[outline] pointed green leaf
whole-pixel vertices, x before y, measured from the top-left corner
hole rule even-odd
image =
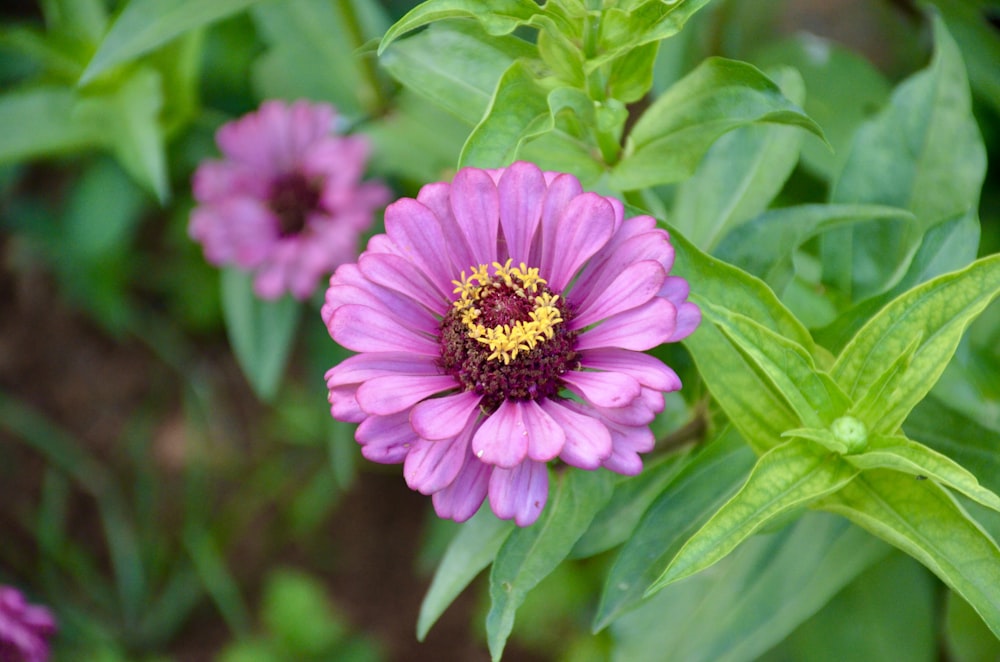
[[[783,96],[779,88],[759,70],[747,63],[714,57],[707,60],[661,95],[639,118],[628,137],[625,156],[611,171],[610,184],[620,190],[632,190],[680,180],[693,173],[707,150],[720,136],[738,127],[764,122],[798,126],[821,136],[822,130],[796,106]]]
[[[885,305],[908,290],[930,279],[967,266],[976,259],[980,238],[980,224],[974,210],[936,224],[924,234],[921,243],[902,278],[890,289],[848,308],[835,320],[824,328],[813,331],[817,342],[834,352],[839,352],[861,327]]]
[[[905,375],[912,362],[913,358],[923,339],[921,334],[917,334],[903,350],[900,354],[887,368],[884,373],[874,380],[862,397],[850,407],[850,414],[864,422],[871,425],[873,430],[875,422],[879,420],[885,403],[893,401],[895,397],[895,390]]]
[[[695,532],[743,483],[748,472],[753,465],[754,455],[733,428],[727,428],[719,437],[701,449],[676,477],[672,480],[644,514],[638,526],[620,551],[607,575],[593,626],[594,632],[603,629],[641,601],[646,590],[689,536]]]
[[[87,83],[114,66],[134,59],[154,49],[189,30],[199,28],[245,9],[259,0],[215,0],[209,3],[202,0],[131,0],[119,15],[104,38],[80,79],[81,84]]]
[[[448,546],[421,606],[417,624],[417,638],[422,642],[430,629],[444,611],[486,566],[492,562],[501,546],[514,528],[513,522],[498,519],[488,507],[483,507],[475,516],[465,523]]]
[[[752,364],[721,331],[717,326],[709,321],[684,341],[711,393],[746,440],[761,453],[778,443],[783,430],[801,427],[798,418],[770,382],[757,373]],[[815,346],[808,332],[765,284],[742,271],[704,254],[692,245],[679,233],[672,231],[671,236],[675,252],[675,272],[684,276],[692,285],[691,300],[701,305],[713,305],[747,317],[813,353]]]
[[[776,533],[756,535],[716,566],[711,573],[703,573],[667,587],[612,624],[615,662],[628,662],[664,659],[664,651],[669,651],[669,659],[690,662],[737,662],[757,659],[772,646],[786,637],[863,571],[892,551],[891,547],[841,518],[825,513],[810,512]]]
[[[905,210],[877,205],[860,205],[808,204],[768,210],[729,232],[720,242],[713,252],[715,256],[762,279],[778,292],[782,291],[793,276],[792,256],[795,250],[806,241],[825,232],[843,225],[872,222],[913,223],[914,219],[911,213]]]
[[[575,543],[586,530],[594,516],[607,502],[611,495],[613,479],[609,472],[568,469],[561,472],[550,490],[549,501],[539,520],[530,527],[516,529],[505,541],[495,559],[490,576],[491,607],[486,619],[486,626],[489,648],[494,661],[499,660],[514,623],[515,614],[528,592],[547,576],[567,557]]]
[[[500,79],[486,114],[470,135],[460,155],[459,167],[468,166],[490,168],[506,166],[513,162],[522,143],[526,139],[550,129],[552,125],[546,98],[547,92],[538,82],[529,65],[522,59],[513,63]]]
[[[496,36],[508,34],[520,25],[526,24],[532,17],[543,10],[532,0],[427,0],[412,9],[387,31],[380,42],[378,51],[379,55],[396,39],[409,31],[436,21],[451,18],[474,18],[481,24],[488,34]]]
[[[798,161],[800,146],[805,133],[793,127],[770,124],[744,126],[719,138],[707,152],[692,176],[678,185],[672,217],[676,226],[696,245],[709,252],[732,230],[762,212],[779,191]],[[775,71],[771,76],[791,101],[801,103],[805,94],[801,77],[792,69],[785,67]]]
[[[679,0],[672,2],[664,2],[660,0],[648,0],[635,7],[614,7],[603,10],[598,41],[599,55],[589,60],[586,64],[588,73],[638,47],[665,39],[678,33],[687,21],[700,9],[708,4],[709,0]]]
[[[235,268],[229,268],[222,271],[221,286],[221,296],[227,331],[234,353],[251,386],[262,400],[269,401],[275,396],[291,350],[302,308],[298,301],[287,295],[277,301],[262,301],[253,294],[252,276]]]
[[[771,382],[806,427],[822,427],[829,424],[850,406],[850,401],[833,380],[824,372],[818,370],[811,355],[801,346],[761,325],[746,316],[731,312],[708,302],[702,308],[703,318],[711,321],[736,345]]]
[[[648,588],[647,595],[654,592],[673,582],[693,574],[716,563],[727,555],[744,540],[777,517],[808,505],[820,498],[844,487],[859,473],[836,455],[818,451],[813,447],[794,440],[777,446],[760,458],[743,487],[693,536],[688,540],[657,580]]]
[[[51,32],[59,31],[79,35],[95,45],[103,35],[107,25],[108,18],[105,3],[100,0],[43,0],[40,4],[44,16],[47,29]]]
[[[840,514],[916,558],[965,599],[980,615],[996,636],[1000,637],[1000,594],[995,590],[1000,584],[1000,549],[992,538],[962,510],[953,497],[934,481],[923,481],[895,471],[875,470],[865,472],[840,491],[824,499],[817,507]]]
[[[577,542],[571,554],[571,558],[584,558],[595,555],[619,545],[628,539],[649,506],[676,476],[692,460],[688,452],[679,452],[659,458],[647,464],[639,475],[621,478],[617,483],[611,498],[604,508],[596,514],[588,530]]]
[[[79,96],[70,89],[58,87],[39,87],[25,91],[11,92],[0,96],[0,125],[19,129],[0,132],[0,163],[10,163],[77,150],[101,143],[101,137],[92,126],[75,121],[73,114]]]
[[[990,490],[982,486],[974,475],[955,461],[919,443],[898,435],[872,435],[869,441],[869,445],[865,452],[846,457],[850,462],[862,470],[877,469],[890,469],[927,479],[934,480],[989,508],[1000,512],[1000,497]]]
[[[858,131],[845,164],[831,191],[831,202],[884,204],[912,210],[924,231],[933,224],[977,208],[986,167],[985,151],[971,107],[969,86],[959,50],[940,18],[933,19],[936,51],[930,66],[898,85],[886,110]],[[897,228],[881,227],[860,227],[828,234],[823,243],[825,278],[855,302],[886,288],[918,238]]]
[[[863,399],[865,394],[908,347],[914,337],[920,337],[921,341],[906,372],[897,379],[898,385],[891,400],[887,402],[877,421],[868,421],[872,432],[894,433],[912,409],[929,391],[940,376],[959,343],[965,329],[989,304],[1000,292],[1000,256],[995,255],[976,261],[966,269],[936,278],[900,296],[882,310],[859,331],[838,358],[831,372],[834,378],[855,401]]]
[[[782,433],[782,437],[804,439],[812,441],[818,444],[831,452],[843,455],[848,454],[851,450],[850,446],[836,435],[829,428],[796,428],[798,429],[788,430]]]

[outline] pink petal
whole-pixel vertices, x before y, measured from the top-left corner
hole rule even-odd
[[[387,352],[383,353],[366,353],[350,356],[328,370],[325,376],[328,387],[350,384],[358,384],[372,378],[388,375],[401,374],[432,376],[441,375],[434,359],[427,356],[402,353]]]
[[[475,456],[485,463],[510,468],[522,462],[527,454],[529,433],[520,404],[514,401],[504,400],[496,410],[484,420],[472,441],[472,449]]]
[[[461,522],[465,521],[477,512],[486,497],[491,475],[494,470],[492,466],[482,463],[472,455],[471,449],[466,452],[465,463],[452,483],[441,490],[434,493],[433,502],[436,513],[441,517]]]
[[[458,385],[451,375],[434,376],[418,375],[388,375],[367,380],[359,387],[356,397],[362,409],[370,414],[387,415],[406,410],[422,400],[441,392],[453,389]]]
[[[452,288],[451,282],[457,275],[455,268],[451,263],[448,243],[443,234],[439,221],[432,211],[414,199],[404,198],[389,205],[385,212],[385,223],[386,233],[392,240],[401,255],[421,269],[429,282],[443,297],[449,298]]]
[[[482,396],[472,391],[464,391],[456,394],[426,400],[415,405],[410,415],[410,421],[413,428],[422,438],[430,440],[446,439],[455,437],[472,424],[472,417],[477,415]]]
[[[676,309],[670,302],[660,298],[656,298],[646,304],[608,318],[598,325],[585,331],[578,337],[576,348],[580,350],[605,347],[617,347],[639,351],[644,351],[668,341],[675,329]]]
[[[614,208],[604,197],[588,192],[575,197],[566,207],[557,222],[555,240],[551,246],[543,247],[542,263],[540,269],[551,289],[558,292],[563,290],[582,265],[593,255],[605,245],[614,232]]]
[[[529,526],[537,520],[547,500],[548,492],[548,469],[545,463],[528,460],[510,469],[495,468],[489,482],[489,498],[492,511],[501,519],[514,519],[518,526]]]
[[[355,434],[356,441],[362,446],[362,455],[372,461],[385,464],[394,464],[402,462],[418,439],[410,427],[406,412],[387,416],[371,416],[364,420],[358,427]]]
[[[409,487],[426,495],[432,494],[446,487],[454,481],[465,461],[470,434],[465,433],[453,439],[436,441],[418,440],[407,456],[404,463],[404,477]]]
[[[684,302],[678,308],[676,326],[675,330],[669,339],[670,342],[678,341],[683,339],[690,335],[699,325],[701,321],[701,312],[696,304],[689,302]]]
[[[580,308],[586,306],[596,296],[612,287],[612,284],[628,266],[638,262],[652,260],[657,262],[663,267],[664,273],[668,272],[674,256],[673,247],[667,242],[665,231],[654,229],[622,241],[621,233],[616,236],[596,255],[589,261],[573,285],[569,298]]]
[[[662,412],[665,406],[664,394],[660,391],[644,387],[640,390],[640,395],[627,406],[622,408],[615,408],[595,407],[596,411],[607,421],[623,425],[632,426],[649,425],[658,413]]]
[[[518,403],[521,408],[525,424],[525,428],[529,431],[527,456],[533,460],[545,462],[557,457],[561,451],[566,441],[566,436],[562,427],[534,400]]]
[[[440,355],[440,350],[436,341],[405,326],[402,320],[384,313],[362,305],[343,305],[334,312],[328,324],[330,335],[341,345],[353,351],[362,352],[390,352],[407,351],[436,357]]]
[[[429,208],[438,218],[444,235],[448,238],[453,256],[453,265],[460,271],[479,264],[475,259],[466,234],[454,216],[451,205],[451,185],[443,182],[426,184],[421,188],[417,196],[417,200]]]
[[[543,254],[551,256],[559,247],[558,224],[558,219],[570,201],[582,193],[582,188],[580,182],[575,176],[568,174],[560,174],[548,183],[548,190],[544,201],[539,231],[539,240],[535,242],[531,256],[530,265],[548,264],[543,259]]]
[[[642,471],[642,461],[638,453],[649,452],[655,447],[655,438],[647,426],[633,427],[610,425],[613,443],[612,453],[604,462],[603,466],[614,472],[625,475],[636,475]]]
[[[451,300],[442,295],[439,290],[428,282],[421,271],[412,263],[397,255],[367,253],[360,256],[358,263],[361,273],[373,283],[390,289],[423,305],[429,310],[441,316],[447,313]]]
[[[630,265],[620,272],[608,286],[577,308],[577,316],[572,320],[570,328],[576,331],[615,314],[633,309],[649,301],[658,293],[667,275],[660,263],[650,260],[644,260]]]
[[[593,372],[571,371],[564,374],[562,378],[571,390],[598,407],[616,408],[625,407],[640,395],[641,386],[637,380],[630,376],[617,372]]]
[[[475,264],[459,265],[459,270],[466,269],[483,264],[488,265],[498,259],[497,244],[499,221],[499,203],[496,185],[486,172],[472,168],[464,168],[455,175],[451,187],[451,205],[453,214],[467,241]]]
[[[514,265],[531,260],[530,251],[535,232],[539,222],[546,191],[544,178],[539,168],[532,163],[519,162],[510,166],[503,172],[498,185],[500,221],[507,248],[507,256],[513,259]]]
[[[358,423],[364,420],[369,415],[359,408],[356,398],[357,385],[331,387],[328,392],[328,400],[330,407],[331,415],[334,419],[346,422]]]
[[[650,355],[617,348],[603,348],[583,351],[580,355],[580,362],[583,367],[626,374],[636,379],[644,386],[664,392],[679,390],[681,386],[680,380],[674,371],[658,359]]]
[[[570,401],[563,402],[547,399],[542,402],[542,407],[562,428],[565,434],[566,442],[559,456],[566,464],[589,470],[597,469],[612,452],[612,444],[611,435],[606,426],[595,416],[584,413],[583,408]]]
[[[422,331],[430,335],[436,335],[440,329],[440,321],[423,306],[411,299],[374,284],[366,280],[362,286],[350,285],[334,282],[326,292],[324,305],[321,311],[322,316],[329,329],[330,321],[336,310],[345,305],[359,305],[376,309],[391,317],[406,320],[406,324],[414,331]]]

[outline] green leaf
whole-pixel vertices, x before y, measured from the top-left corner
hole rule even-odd
[[[871,435],[867,449],[862,453],[848,456],[847,460],[862,470],[881,469],[890,469],[925,479],[930,479],[950,488],[979,503],[1000,512],[1000,497],[990,490],[982,486],[974,475],[955,461],[921,444],[901,436]]]
[[[985,427],[959,412],[948,407],[932,395],[920,402],[907,419],[903,426],[908,436],[919,441],[927,446],[956,460],[960,465],[976,474],[984,485],[995,492],[1000,492],[1000,431]]]
[[[781,432],[800,426],[799,420],[775,388],[754,369],[753,365],[713,322],[708,321],[684,341],[711,393],[746,440],[761,453],[779,443]],[[815,346],[807,330],[777,299],[764,283],[744,272],[702,253],[677,232],[670,232],[675,252],[674,272],[684,276],[692,285],[690,299],[700,305],[712,305],[747,317],[815,354]]]
[[[959,343],[965,329],[989,304],[1000,292],[1000,256],[992,256],[978,260],[965,269],[936,278],[904,294],[885,307],[857,333],[838,358],[831,371],[832,376],[855,401],[860,400],[906,349],[916,336],[921,339],[907,370],[897,378],[897,386],[877,421],[867,421],[872,432],[891,434],[896,431],[911,410],[929,391],[940,376]]]
[[[513,162],[522,143],[526,139],[550,129],[552,124],[546,99],[546,90],[538,82],[529,65],[522,59],[513,63],[501,77],[486,114],[470,135],[460,155],[459,166],[494,168],[508,165]]]
[[[720,136],[736,128],[756,123],[767,122],[797,126],[821,136],[821,129],[796,106],[783,96],[779,88],[759,70],[746,63],[714,57],[708,59],[659,97],[639,118],[628,137],[625,156],[611,171],[610,185],[620,190],[632,190],[680,180],[692,174],[707,150]]]
[[[718,139],[709,149],[691,177],[678,185],[671,219],[688,239],[703,250],[709,251],[732,230],[763,211],[779,191],[797,163],[804,133],[794,127],[775,125],[752,125],[736,129]],[[800,104],[805,94],[801,77],[793,69],[783,68],[775,72],[774,78],[789,99]],[[756,248],[767,250],[767,244]]]
[[[345,15],[344,2],[331,2],[327,0],[282,0],[278,2],[263,2],[252,7],[251,15],[259,33],[270,48],[253,65],[253,80],[259,96],[294,99],[302,97],[332,102],[344,116],[354,118],[377,110],[379,91],[373,88],[373,81],[357,51],[364,39],[381,34],[386,22],[376,13],[370,16],[360,10],[373,3],[364,3],[355,8],[356,0],[345,0],[357,15],[357,21],[349,21]],[[358,34],[349,28],[352,22],[357,23]]]
[[[754,455],[733,428],[728,427],[720,436],[700,450],[666,487],[644,514],[638,526],[620,551],[607,575],[593,626],[595,632],[606,627],[642,600],[645,590],[655,579],[687,538],[697,530],[743,483],[754,462]]]
[[[849,308],[831,323],[815,332],[816,340],[832,351],[838,352],[877,311],[901,294],[925,281],[948,272],[960,269],[970,264],[976,257],[980,239],[980,225],[974,211],[944,221],[931,227],[923,236],[921,243],[905,274],[891,289],[861,302]]]
[[[1000,550],[995,541],[960,508],[951,495],[933,481],[922,481],[894,471],[875,470],[865,472],[840,491],[826,498],[818,507],[840,514],[916,558],[965,599],[981,616],[996,636],[1000,637],[1000,594],[995,590],[1000,584]]]
[[[811,238],[843,225],[871,222],[913,223],[914,217],[906,210],[876,205],[807,204],[768,210],[733,229],[723,237],[713,252],[715,256],[765,281],[775,290],[780,292],[787,286],[793,275],[793,256],[795,249]]]
[[[78,150],[98,144],[102,140],[93,127],[75,121],[73,113],[79,98],[74,91],[60,87],[39,87],[24,91],[11,92],[0,96],[0,125],[18,129],[0,132],[0,163],[9,163]]]
[[[329,652],[332,647],[347,634],[346,629],[328,599],[323,584],[313,577],[290,569],[280,569],[269,574],[262,601],[261,619],[270,634],[282,642],[287,650],[303,657],[321,655]]]
[[[80,84],[86,84],[114,66],[134,59],[160,46],[187,31],[199,28],[245,9],[259,0],[215,0],[211,3],[200,0],[131,0],[114,22],[81,77]]]
[[[710,0],[680,0],[670,3],[659,0],[648,0],[638,3],[638,7],[613,7],[603,11],[598,40],[598,55],[586,63],[588,73],[607,63],[646,44],[657,42],[677,34],[691,16],[707,4]]]
[[[392,76],[404,85],[471,125],[477,124],[486,113],[500,78],[516,59],[530,57],[534,52],[530,44],[513,36],[490,37],[475,23],[432,24],[427,30],[395,44],[382,55],[380,62]]]
[[[430,629],[444,611],[485,567],[491,563],[502,545],[514,528],[514,523],[496,518],[488,507],[483,507],[476,515],[463,525],[448,547],[441,561],[421,606],[417,624],[417,639],[423,641]]]
[[[571,558],[584,558],[595,555],[621,544],[627,540],[650,505],[676,476],[692,459],[686,451],[661,457],[645,466],[639,475],[620,479],[615,487],[612,497],[604,508],[596,514],[588,530],[577,542],[571,554]]]
[[[709,573],[704,573],[667,587],[611,625],[615,643],[613,660],[620,662],[664,659],[663,651],[669,651],[669,658],[689,662],[732,662],[752,660],[793,631],[854,578],[891,551],[891,547],[839,517],[823,513],[810,512],[776,533],[754,536]]]
[[[500,659],[503,649],[513,627],[515,613],[529,591],[548,575],[567,557],[575,543],[586,530],[594,516],[607,502],[611,495],[613,480],[609,472],[568,469],[560,473],[550,492],[549,501],[539,521],[529,527],[516,529],[504,542],[494,562],[490,577],[491,607],[486,619],[486,628],[489,647],[494,662]]]
[[[807,660],[811,662],[842,662],[846,660],[863,660],[867,662],[933,662],[938,659],[938,585],[930,573],[917,562],[903,554],[895,552],[865,571],[777,647],[760,658],[758,662],[786,662],[790,660]],[[860,623],[878,625],[871,627],[859,627]]]
[[[301,313],[301,305],[289,295],[273,302],[260,300],[253,293],[252,276],[235,268],[229,268],[222,271],[221,288],[222,302],[227,331],[232,348],[243,371],[257,395],[267,402],[275,396],[295,337],[295,333]]]
[[[949,592],[946,604],[946,623],[944,635],[949,660],[956,662],[983,662],[1000,659],[1000,639],[992,634],[975,611],[962,599],[953,592]]]
[[[794,440],[775,447],[759,459],[743,487],[688,540],[656,581],[648,588],[647,595],[655,592],[669,584],[705,569],[725,557],[743,541],[775,518],[803,507],[847,485],[859,472],[835,455],[818,451],[812,446]]]
[[[703,318],[711,321],[739,348],[770,381],[805,426],[822,427],[830,424],[850,406],[850,401],[828,374],[818,370],[812,357],[806,350],[793,341],[781,336],[743,315],[731,312],[707,302],[702,308]]]
[[[958,48],[939,18],[934,19],[936,51],[930,66],[898,85],[887,108],[858,131],[846,162],[831,191],[831,202],[884,204],[912,210],[923,230],[940,221],[976,209],[986,169],[986,154],[971,107],[968,83]],[[881,227],[873,228],[858,227],[829,234],[823,241],[824,278],[855,302],[885,289],[909,254],[915,238],[901,228]]]
[[[169,195],[164,139],[159,121],[163,100],[160,73],[149,67],[142,67],[135,70],[107,95],[82,97],[75,110],[80,121],[89,126],[89,130],[103,138],[121,164],[137,182],[155,195],[159,202],[164,203]]]
[[[994,111],[1000,114],[1000,72],[994,64],[1000,60],[1000,41],[997,37],[995,28],[989,20],[990,3],[985,0],[935,0],[934,5],[942,14],[950,30],[961,48],[973,89],[978,99],[992,106]],[[992,12],[996,11],[996,5],[994,1]]]
[[[380,42],[378,51],[379,55],[398,37],[412,30],[436,21],[451,18],[474,18],[481,24],[488,34],[495,36],[508,34],[520,25],[526,24],[531,18],[543,10],[532,0],[427,0],[411,10],[387,31]]]
[[[40,4],[45,20],[46,26],[50,32],[61,32],[78,35],[91,43],[96,44],[104,34],[108,18],[105,3],[100,0],[42,0]]]

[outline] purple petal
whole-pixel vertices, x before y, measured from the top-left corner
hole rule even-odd
[[[359,305],[376,309],[394,318],[406,320],[406,324],[414,330],[436,335],[440,327],[440,322],[430,311],[413,300],[376,285],[366,280],[361,284],[346,284],[339,280],[332,282],[325,295],[325,301],[321,314],[328,327],[330,319],[339,307],[346,305]],[[348,266],[357,267],[353,264]]]
[[[595,372],[571,371],[564,374],[562,378],[571,390],[584,398],[589,402],[599,407],[614,408],[625,407],[640,395],[641,386],[637,380],[630,376],[617,372]]]
[[[527,455],[530,459],[543,462],[553,459],[559,455],[566,441],[566,436],[562,427],[534,400],[518,403],[522,411],[526,430],[528,430],[528,446]]]
[[[620,272],[616,278],[603,290],[577,308],[577,315],[571,322],[570,329],[581,329],[605,318],[637,307],[647,302],[657,295],[667,275],[660,263],[650,260],[644,260],[630,265]]]
[[[374,283],[395,291],[424,305],[429,310],[442,317],[447,312],[450,305],[450,299],[442,295],[438,289],[427,281],[420,269],[406,259],[396,255],[365,253],[358,260],[358,266],[364,276]]]
[[[465,461],[470,435],[466,433],[450,440],[431,441],[420,439],[411,449],[404,462],[404,477],[409,487],[426,495],[432,494],[446,487],[454,481]]]
[[[603,348],[583,351],[580,355],[580,363],[585,368],[624,373],[636,379],[644,386],[664,392],[679,390],[681,386],[680,379],[673,370],[658,359],[650,355],[617,348]]]
[[[689,302],[684,302],[678,308],[676,327],[674,332],[669,339],[670,342],[678,341],[683,339],[690,335],[699,325],[701,321],[701,312],[696,304]]]
[[[433,358],[420,355],[388,352],[384,353],[367,353],[350,356],[326,372],[327,387],[349,384],[357,384],[376,377],[401,373],[406,374],[431,376],[440,375],[440,371],[437,367]]]
[[[388,375],[367,380],[359,387],[356,397],[362,409],[370,414],[385,415],[396,413],[408,409],[422,400],[438,393],[455,388],[457,384],[454,378],[449,375],[432,376],[420,375]]]
[[[432,210],[439,220],[442,230],[449,241],[453,259],[453,265],[460,270],[473,266],[475,258],[464,230],[460,227],[452,211],[451,202],[451,185],[443,182],[426,184],[420,190],[417,196],[417,200]]]
[[[525,422],[522,408],[518,402],[506,400],[500,404],[497,410],[485,419],[473,438],[472,449],[475,456],[485,463],[507,468],[512,467],[524,461],[527,453],[529,432]]]
[[[477,512],[486,497],[491,476],[494,470],[492,466],[482,463],[471,454],[471,450],[467,450],[465,463],[452,483],[443,489],[434,493],[433,502],[436,513],[441,517],[461,522],[465,521]]]
[[[507,255],[512,258],[515,265],[530,261],[530,251],[535,232],[539,222],[546,193],[546,187],[543,175],[538,167],[531,163],[519,162],[506,169],[500,178],[498,186],[500,221],[507,248]]]
[[[459,171],[454,178],[451,187],[451,205],[454,216],[466,239],[472,254],[473,264],[458,266],[459,270],[466,269],[483,264],[488,265],[498,259],[497,244],[499,221],[499,202],[496,186],[488,174],[480,169],[466,168]]]
[[[626,242],[621,240],[621,233],[613,238],[604,248],[588,262],[573,285],[569,299],[580,309],[587,305],[598,295],[611,288],[612,284],[629,265],[639,262],[650,260],[656,261],[663,267],[664,273],[668,272],[674,256],[673,247],[668,243],[665,231],[654,229],[629,238]]]
[[[455,267],[451,264],[449,245],[443,234],[440,223],[434,213],[418,201],[408,198],[403,198],[389,205],[385,212],[385,223],[386,233],[392,240],[401,255],[412,263],[418,266],[426,275],[428,280],[443,297],[448,298],[452,290],[451,282],[456,276]]]
[[[474,424],[473,416],[478,416],[478,407],[483,397],[472,391],[465,391],[455,394],[426,400],[414,406],[410,415],[410,421],[413,428],[422,438],[430,440],[446,439],[455,437]]]
[[[528,460],[510,469],[495,468],[489,482],[489,498],[492,511],[501,519],[514,519],[518,526],[529,526],[537,520],[547,500],[548,492],[548,469],[545,463]]]
[[[605,320],[600,324],[583,332],[578,338],[576,348],[580,350],[607,347],[617,347],[639,351],[644,351],[668,341],[675,329],[676,309],[670,302],[659,298],[653,300],[639,307],[613,316]]]
[[[543,206],[539,232],[539,239],[533,244],[530,265],[540,265],[544,263],[542,255],[553,254],[559,247],[558,219],[570,201],[582,193],[582,187],[579,181],[575,176],[568,174],[560,174],[548,183],[548,189]]]
[[[331,415],[334,419],[346,422],[358,423],[364,420],[369,415],[359,408],[356,398],[357,385],[347,386],[335,387],[329,388],[328,395],[328,399]]]
[[[330,335],[341,345],[353,351],[362,352],[411,352],[436,357],[440,355],[439,345],[434,340],[405,326],[402,320],[384,313],[362,305],[343,305],[334,312],[328,324]]]
[[[658,413],[662,412],[665,406],[665,400],[662,392],[653,389],[642,387],[640,395],[627,406],[623,408],[611,408],[595,407],[599,414],[608,421],[622,425],[635,426],[648,425]]]
[[[636,475],[642,471],[642,461],[638,453],[649,452],[655,447],[655,438],[647,426],[634,427],[619,426],[612,424],[608,426],[612,434],[613,451],[604,463],[603,466],[614,472],[625,475]]]
[[[407,414],[405,412],[388,416],[371,416],[361,422],[356,431],[355,438],[362,447],[362,455],[372,461],[385,464],[394,464],[403,462],[413,446],[418,440],[416,435],[409,426]]]
[[[563,461],[573,466],[589,470],[597,469],[612,452],[612,442],[611,435],[606,426],[596,417],[583,412],[582,407],[570,401],[562,402],[546,399],[542,404],[542,408],[561,426],[565,434],[566,442],[559,456]]]
[[[546,279],[551,289],[558,292],[563,290],[582,265],[593,255],[605,245],[614,232],[614,208],[604,197],[588,192],[575,197],[564,209],[556,224],[555,241],[549,246],[544,246],[540,271]]]

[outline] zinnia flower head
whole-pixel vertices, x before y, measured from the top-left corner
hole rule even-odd
[[[258,110],[220,127],[215,139],[225,159],[202,162],[193,175],[193,194],[199,205],[192,211],[189,234],[202,244],[207,261],[217,265],[231,264],[255,273],[254,291],[263,298],[274,299],[287,292],[302,300],[314,291],[318,282],[338,265],[357,257],[361,233],[371,226],[375,210],[388,202],[389,192],[380,182],[361,182],[370,148],[364,137],[332,135],[337,114],[332,106],[301,101],[290,104],[274,100],[264,102]]]
[[[341,265],[332,277],[321,314],[334,341],[358,353],[329,370],[326,376],[333,417],[360,424],[355,435],[366,458],[381,463],[403,463],[408,486],[431,496],[438,515],[462,521],[472,516],[487,497],[495,515],[526,527],[537,519],[548,497],[548,461],[557,460],[589,471],[603,467],[628,476],[641,471],[640,453],[651,451],[654,440],[648,425],[664,406],[663,393],[681,388],[675,371],[643,351],[688,336],[700,322],[700,310],[687,300],[688,284],[683,278],[668,275],[675,255],[667,234],[649,215],[625,219],[621,202],[585,191],[573,175],[540,171],[535,165],[521,162],[499,170],[462,169],[451,182],[423,186],[416,199],[400,199],[385,210],[385,234],[374,236],[356,263]]]
[[[50,611],[44,607],[28,604],[19,590],[11,587],[0,585],[0,662],[43,662],[48,659],[49,653],[48,639],[57,631],[56,621]]]

